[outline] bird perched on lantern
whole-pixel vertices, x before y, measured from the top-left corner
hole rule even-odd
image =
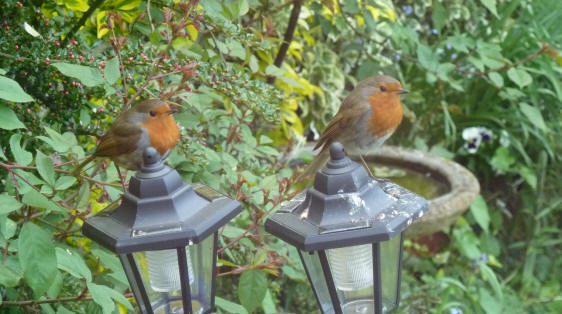
[[[372,174],[362,156],[378,148],[391,136],[402,121],[403,111],[400,96],[408,92],[404,89],[399,81],[392,77],[384,75],[376,75],[361,81],[344,100],[336,114],[326,127],[314,148],[320,150],[308,167],[297,177],[297,181],[313,175],[324,166],[329,158],[329,147],[334,142],[342,143],[347,154],[358,156],[361,160],[369,173]]]
[[[139,170],[143,161],[143,152],[146,147],[151,146],[155,148],[161,156],[167,156],[173,149],[176,145],[179,139],[179,128],[172,115],[178,111],[171,107],[166,103],[158,99],[149,99],[141,102],[122,113],[110,127],[106,134],[101,137],[94,153],[77,166],[73,171],[73,175],[78,175],[83,167],[93,160],[98,157],[108,157],[115,163],[119,172],[119,166],[131,170]]]

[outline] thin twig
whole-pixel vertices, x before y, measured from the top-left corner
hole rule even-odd
[[[5,306],[20,306],[33,305],[42,304],[59,303],[79,301],[88,301],[92,300],[92,296],[84,296],[79,296],[67,297],[50,299],[36,300],[14,301],[3,301],[0,305],[0,307]],[[134,294],[130,293],[125,293],[127,294],[122,295],[127,298],[132,298]]]

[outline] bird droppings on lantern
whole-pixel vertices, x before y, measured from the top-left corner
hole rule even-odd
[[[425,199],[387,180],[372,179],[363,167],[347,158],[341,144],[336,142],[330,146],[330,160],[324,169],[317,172],[313,186],[282,205],[279,211],[269,217],[265,224],[266,231],[297,247],[318,303],[323,313],[362,313],[380,314],[390,312],[398,306],[399,298],[401,265],[404,231],[414,220],[419,219],[428,208],[428,204]]]
[[[105,210],[85,221],[82,231],[84,235],[99,243],[119,256],[141,313],[212,313],[214,306],[216,274],[217,230],[237,215],[240,211],[240,204],[205,185],[199,184],[185,185],[176,171],[164,165],[157,151],[151,147],[147,147],[144,152],[143,167],[130,179],[129,188],[121,198],[121,203],[115,208]]]

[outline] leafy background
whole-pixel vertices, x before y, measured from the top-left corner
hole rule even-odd
[[[76,164],[95,149],[95,141],[119,113],[139,98],[159,97],[180,104],[185,110],[175,118],[182,127],[180,144],[167,161],[189,182],[203,182],[241,201],[245,211],[220,231],[217,313],[318,313],[315,300],[295,250],[264,232],[263,221],[281,202],[293,196],[292,171],[284,161],[299,155],[299,146],[322,130],[357,81],[379,72],[395,76],[412,92],[404,99],[405,121],[390,142],[440,155],[465,165],[478,177],[483,191],[463,217],[429,241],[407,240],[399,313],[562,313],[561,198],[562,60],[561,1],[553,0],[357,1],[219,0],[193,1],[103,0],[5,1],[0,16],[0,183],[4,191],[0,196],[0,309],[5,313],[132,312],[135,302],[116,256],[80,235],[81,222],[118,198],[122,189],[113,164],[103,160],[78,179],[69,175]],[[461,133],[469,127],[486,127],[492,137],[470,152]]]

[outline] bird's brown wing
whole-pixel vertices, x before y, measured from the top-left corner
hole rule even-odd
[[[103,136],[102,136],[94,154],[100,157],[111,157],[129,153],[134,151],[142,133],[142,130],[137,126],[125,123],[114,124],[114,123],[108,132]]]
[[[364,115],[366,111],[370,110],[370,106],[368,102],[362,101],[352,93],[344,100],[338,112],[326,127],[314,148],[315,150],[321,147],[326,147],[336,140],[341,133],[346,131],[346,128],[352,127]]]

